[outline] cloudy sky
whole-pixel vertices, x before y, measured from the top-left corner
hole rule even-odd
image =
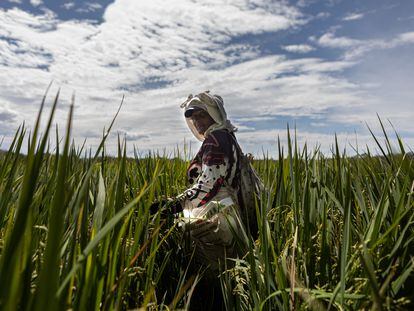
[[[96,146],[105,126],[109,124],[123,96],[125,101],[109,142],[108,151],[115,150],[116,133],[126,136],[131,151],[134,144],[140,151],[171,149],[190,141],[196,150],[199,145],[186,127],[179,105],[190,93],[194,94],[208,89],[223,97],[229,117],[239,129],[238,136],[244,150],[258,154],[267,149],[273,154],[278,134],[285,141],[287,123],[297,129],[297,138],[300,144],[321,145],[322,150],[328,151],[336,133],[342,146],[351,150],[357,140],[360,147],[373,142],[368,135],[366,123],[378,130],[377,113],[384,119],[392,122],[408,146],[414,146],[414,60],[414,0],[280,0],[231,0],[150,0],[81,1],[47,0],[0,0],[0,134],[1,148],[6,150],[19,124],[32,125],[47,85],[53,81],[48,101],[49,107],[57,90],[61,88],[61,100],[56,119],[63,129],[72,93],[76,94],[74,137],[79,144],[86,138],[88,146]]]

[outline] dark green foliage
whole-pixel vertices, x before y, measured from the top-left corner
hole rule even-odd
[[[175,195],[185,190],[186,148],[183,155],[177,150],[173,159],[153,153],[142,158],[136,149],[134,158],[127,158],[126,142],[118,137],[118,157],[106,157],[104,145],[110,131],[104,133],[101,144],[95,153],[70,144],[72,107],[70,111],[63,144],[53,151],[49,149],[49,134],[58,97],[56,96],[46,128],[40,140],[40,121],[43,105],[28,144],[28,156],[19,156],[27,135],[24,124],[18,129],[8,151],[0,154],[0,285],[0,310],[105,310],[147,307],[161,310],[188,307],[190,294],[200,278],[199,272],[189,267],[192,252],[185,252],[182,233],[172,219],[160,219],[160,213],[150,216],[149,207],[156,198]],[[414,182],[413,158],[398,135],[396,139],[399,149],[396,153],[380,119],[385,143],[373,136],[382,155],[374,157],[368,149],[364,154],[348,157],[336,141],[328,158],[317,149],[310,153],[305,145],[302,151],[288,129],[288,145],[284,149],[278,140],[278,160],[273,160],[267,155],[253,163],[267,186],[256,209],[259,231],[258,241],[243,237],[248,253],[220,276],[226,307],[233,310],[345,309],[349,310],[372,309],[407,309],[414,292],[414,226],[413,200]],[[60,141],[56,128],[56,142]]]

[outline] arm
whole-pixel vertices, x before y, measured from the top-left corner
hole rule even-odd
[[[203,163],[200,171],[195,164],[193,169],[197,172],[198,177],[195,183],[189,188],[175,198],[163,199],[153,203],[150,207],[150,213],[153,214],[157,213],[161,208],[166,207],[163,211],[162,216],[166,217],[169,214],[175,214],[181,212],[185,209],[191,210],[195,208],[201,208],[206,204],[213,199],[224,183],[227,167],[226,163],[227,161],[223,154],[215,154],[211,152],[207,152],[206,156],[203,159]],[[215,160],[211,161],[213,157]],[[191,173],[191,166],[190,168],[190,175]]]
[[[235,151],[225,139],[226,137],[221,137],[209,136],[206,142],[206,147],[203,153],[202,160],[202,173],[194,186],[184,192],[185,198],[184,205],[184,209],[194,210],[199,208],[202,209],[214,199],[219,191],[224,185],[226,178],[234,176],[235,162],[237,157]],[[191,232],[193,238],[204,244],[228,246],[232,244],[234,232],[238,232],[240,225],[238,219],[238,211],[236,205],[232,205],[222,209],[218,213],[207,219],[199,220],[189,225],[188,228]]]
[[[173,215],[181,212],[185,209],[191,211],[195,209],[200,209],[200,213],[204,206],[214,198],[224,183],[224,178],[226,171],[226,165],[209,165],[204,162],[199,176],[195,183],[181,194],[174,198],[168,198],[159,200],[150,205],[150,211],[152,216],[162,209],[161,217],[165,218],[169,215]]]
[[[227,167],[226,162],[224,155],[218,155],[223,159],[221,164],[208,162],[203,159],[203,163],[201,169],[200,175],[194,185],[190,188],[184,191],[179,197],[182,198],[183,204],[183,208],[191,210],[197,208],[201,208],[213,199],[219,191],[224,184]]]

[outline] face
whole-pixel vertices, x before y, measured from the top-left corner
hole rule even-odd
[[[199,110],[201,111],[197,111],[192,114],[191,118],[193,121],[195,127],[200,134],[204,134],[205,132],[211,125],[215,123],[215,122],[208,113],[203,110]]]

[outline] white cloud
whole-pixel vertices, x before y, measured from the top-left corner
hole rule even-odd
[[[130,139],[135,139],[138,143],[140,137],[158,137],[144,143],[148,147],[170,146],[177,143],[177,137],[188,137],[188,130],[183,122],[178,104],[189,93],[220,85],[221,76],[229,72],[222,69],[235,63],[245,62],[249,67],[249,61],[257,57],[259,52],[255,46],[243,44],[228,44],[233,36],[283,30],[303,23],[300,12],[294,8],[281,3],[267,3],[256,0],[254,8],[244,1],[231,2],[219,1],[197,2],[185,0],[168,3],[163,1],[141,2],[121,0],[113,3],[106,10],[103,23],[98,25],[83,21],[60,21],[52,13],[36,16],[16,8],[6,11],[0,10],[0,35],[9,39],[0,41],[0,98],[20,112],[15,124],[25,120],[33,120],[40,99],[47,84],[53,79],[55,83],[54,92],[57,86],[64,87],[61,95],[63,107],[68,103],[72,90],[76,90],[77,98],[75,135],[82,138],[87,133],[93,144],[114,113],[123,93],[127,94],[125,106],[119,120],[121,127]],[[148,118],[148,114],[158,115],[160,128],[154,126],[154,120]],[[148,83],[156,87],[168,83],[168,87],[146,90]],[[58,123],[66,117],[62,110],[57,116]],[[238,78],[225,76],[229,81]],[[98,133],[94,139],[92,132]],[[140,130],[135,128],[140,123]],[[168,136],[164,131],[168,128]]]
[[[5,107],[0,107],[0,123],[8,123],[12,122],[16,119],[17,115],[17,112]]]
[[[282,50],[283,49],[289,52],[296,53],[307,53],[312,51],[316,49],[315,48],[307,44],[300,44],[296,45],[292,45],[282,46]]]
[[[83,7],[76,9],[76,11],[80,13],[84,13],[93,12],[103,8],[103,7],[100,3],[94,2],[85,2],[83,6]]]
[[[331,16],[331,13],[327,12],[320,12],[314,17],[317,19],[325,19]]]
[[[372,50],[390,49],[398,47],[402,45],[414,43],[414,32],[408,32],[402,33],[390,39],[369,39],[363,40],[359,39],[355,39],[347,37],[337,37],[334,32],[327,32],[318,39],[316,41],[319,45],[323,47],[343,49],[345,50],[344,57],[346,59],[354,59],[359,58],[363,55]]]
[[[262,156],[262,145],[264,151],[269,150],[269,157],[277,158],[278,154],[277,149],[277,141],[279,137],[282,146],[285,146],[284,150],[286,157],[287,135],[287,129],[280,129],[278,130],[256,130],[237,134],[238,139],[243,142],[243,146],[254,152],[255,155],[259,157]],[[296,136],[293,128],[295,124],[290,124],[290,131],[291,139],[295,139],[301,151],[306,144],[308,150],[312,150],[318,147],[320,151],[327,156],[331,156],[333,154],[335,139],[334,135],[330,133],[311,132],[306,130],[296,129]],[[345,148],[347,155],[354,155],[356,146],[361,154],[365,151],[367,146],[370,148],[371,152],[377,150],[378,148],[375,144],[375,142],[368,132],[360,133],[359,134],[344,132],[338,132],[336,133],[341,153]],[[383,139],[382,135],[378,133],[378,138]]]
[[[68,10],[74,7],[75,5],[75,3],[73,2],[67,2],[63,4],[62,3],[61,7],[67,10]]]
[[[398,36],[394,43],[395,45],[407,43],[414,43],[414,32],[405,32],[407,33],[403,33]]]
[[[36,7],[39,6],[43,4],[43,0],[30,0],[31,5]]]
[[[253,122],[264,121],[273,120],[274,118],[274,117],[266,115],[260,116],[254,115],[256,116],[250,117],[241,117],[236,120],[239,122]]]
[[[336,37],[334,33],[330,32],[324,34],[318,39],[318,43],[322,46],[324,47],[337,48],[348,48],[360,45],[364,44],[363,43],[363,41],[346,37]]]
[[[362,13],[350,13],[348,14],[341,20],[346,21],[350,21],[362,19],[364,16],[364,14]]]
[[[313,4],[319,0],[298,0],[297,2],[297,6],[300,7],[307,7]]]
[[[173,148],[191,135],[186,127],[179,105],[187,95],[208,89],[223,96],[228,114],[240,123],[240,140],[246,144],[247,150],[257,148],[258,138],[255,147],[249,143],[247,120],[259,115],[264,122],[267,115],[312,116],[342,108],[343,118],[340,122],[359,122],[358,115],[345,119],[348,114],[361,108],[362,103],[376,101],[364,86],[341,76],[341,72],[356,65],[353,58],[336,61],[327,61],[317,58],[306,58],[291,60],[282,55],[261,56],[259,48],[243,40],[233,43],[233,39],[256,34],[288,30],[304,24],[304,17],[297,9],[282,2],[270,2],[257,0],[253,2],[216,0],[202,1],[179,0],[174,2],[118,0],[106,8],[102,25],[83,21],[61,21],[52,13],[36,16],[18,9],[0,10],[0,36],[7,39],[0,40],[0,99],[9,110],[17,113],[0,131],[8,133],[24,120],[32,122],[46,86],[54,79],[51,95],[61,86],[61,108],[57,113],[57,121],[63,125],[72,92],[76,91],[74,137],[80,144],[86,136],[90,145],[95,146],[115,112],[123,94],[127,95],[114,129],[142,150],[151,149]],[[322,46],[346,49],[364,46],[362,41],[349,38],[338,38],[332,33],[314,42]],[[412,42],[411,34],[407,33],[395,38],[396,42]],[[265,134],[270,139],[273,132]]]

